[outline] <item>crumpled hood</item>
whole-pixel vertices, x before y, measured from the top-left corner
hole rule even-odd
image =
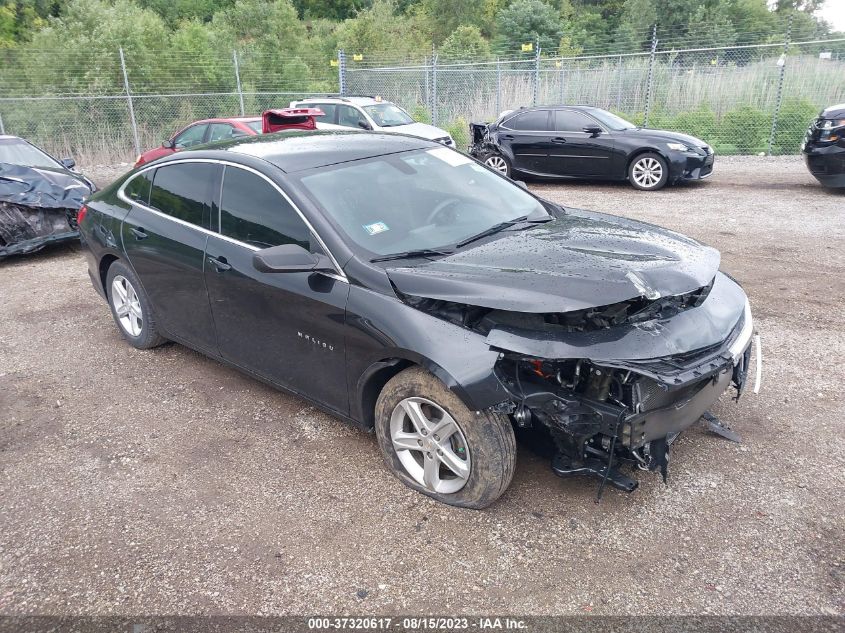
[[[411,124],[382,128],[380,131],[406,134],[429,140],[433,140],[443,138],[450,135],[442,129],[423,123],[416,122]]]
[[[0,200],[34,207],[79,209],[84,197],[92,194],[92,189],[82,178],[63,171],[43,168],[36,168],[0,163]]]
[[[639,297],[652,298],[686,293],[708,285],[718,271],[720,260],[719,251],[677,233],[649,224],[588,211],[569,210],[565,216],[527,229],[502,232],[494,239],[443,258],[415,266],[387,268],[387,274],[397,290],[404,294],[509,311],[539,313],[565,312],[606,305]]]

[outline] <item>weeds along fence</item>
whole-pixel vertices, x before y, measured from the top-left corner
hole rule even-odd
[[[282,58],[239,51],[207,55],[178,51],[114,51],[107,54],[23,49],[0,50],[0,132],[25,137],[57,156],[74,156],[82,165],[131,161],[137,152],[157,145],[179,128],[196,119],[259,113],[268,107],[283,107],[293,100],[316,94],[380,95],[403,106],[417,118],[448,129],[461,147],[468,143],[468,121],[494,120],[501,111],[536,104],[588,104],[612,110],[639,124],[681,131],[703,138],[723,154],[797,154],[804,131],[822,107],[845,101],[845,38],[789,41],[788,35],[773,43],[677,49],[661,45],[656,32],[646,51],[564,56],[548,55],[536,46],[530,52],[485,59],[444,59],[435,53],[416,59],[395,60],[341,52],[333,60],[319,54]]]

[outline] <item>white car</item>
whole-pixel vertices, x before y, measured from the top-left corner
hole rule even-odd
[[[383,100],[379,97],[315,97],[289,103],[291,108],[306,107],[317,107],[325,113],[325,117],[319,117],[317,124],[318,129],[351,128],[388,132],[402,133],[438,142],[454,148],[454,140],[445,130],[423,123],[415,122],[407,112],[396,104]]]

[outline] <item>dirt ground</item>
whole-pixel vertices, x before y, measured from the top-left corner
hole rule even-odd
[[[614,183],[531,184],[532,188],[564,204],[616,213],[668,226],[721,249],[724,269],[739,279],[750,296],[764,351],[764,382],[759,396],[747,392],[736,405],[726,394],[715,409],[745,440],[736,445],[695,426],[680,438],[673,453],[668,487],[653,473],[640,474],[640,490],[628,495],[609,489],[597,506],[595,479],[557,479],[545,460],[521,446],[515,480],[501,500],[484,512],[443,507],[403,486],[384,469],[374,437],[176,344],[141,352],[122,342],[105,305],[91,287],[78,246],[59,247],[0,264],[0,614],[294,614],[317,613],[399,614],[845,614],[845,448],[843,390],[845,343],[845,196],[818,187],[798,159],[719,159],[711,180],[648,194]]]

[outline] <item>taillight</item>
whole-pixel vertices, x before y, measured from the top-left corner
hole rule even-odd
[[[77,225],[81,225],[88,211],[88,207],[86,205],[82,205],[77,212]]]

